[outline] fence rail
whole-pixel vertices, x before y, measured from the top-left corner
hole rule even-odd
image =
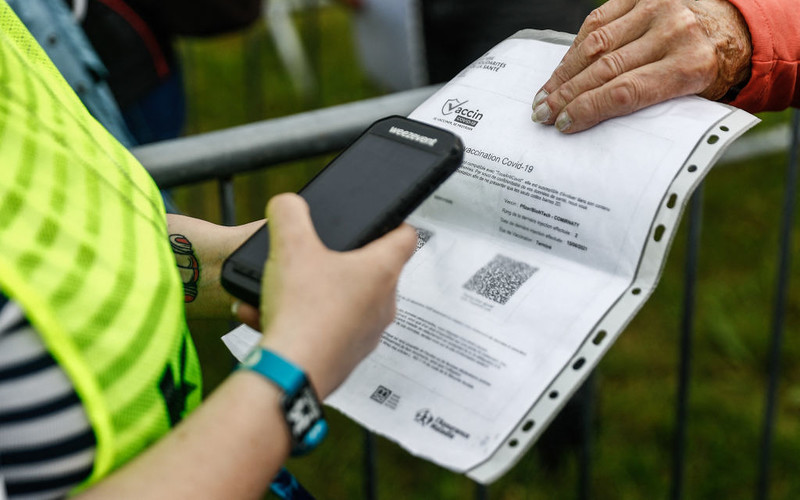
[[[237,174],[336,151],[344,147],[372,122],[387,115],[406,115],[438,88],[433,86],[256,123],[135,148],[133,152],[163,189],[214,179],[219,179],[221,206],[224,224],[234,224],[232,177]],[[769,498],[771,453],[776,415],[775,410],[780,369],[779,361],[784,332],[790,273],[791,241],[797,192],[800,131],[800,112],[794,111],[792,124],[775,127],[765,132],[750,133],[730,147],[719,163],[726,164],[787,151],[788,159],[778,258],[779,263],[772,320],[769,376],[766,382],[763,427],[755,498],[762,500]],[[683,317],[681,325],[672,479],[670,499],[683,499],[687,413],[697,275],[697,259],[702,213],[702,185],[693,198],[689,213],[689,234],[684,284]],[[374,450],[374,441],[368,432],[365,436],[364,496],[371,499],[377,496]],[[577,497],[590,498],[590,435],[587,431]],[[477,486],[475,498],[488,498],[488,489]],[[584,412],[586,427],[591,416],[590,412]]]
[[[217,131],[137,147],[132,150],[134,154],[150,173],[160,187],[167,188],[229,176],[274,165],[336,151],[344,147],[374,121],[390,115],[406,115],[435,91],[438,87],[433,86],[297,114]]]

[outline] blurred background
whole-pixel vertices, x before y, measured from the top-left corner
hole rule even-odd
[[[288,467],[317,498],[536,499],[753,498],[756,494],[776,283],[779,243],[788,151],[782,150],[715,167],[704,182],[697,285],[686,424],[685,457],[680,465],[685,474],[680,492],[674,491],[674,458],[680,337],[684,295],[687,238],[686,219],[676,239],[657,291],[601,362],[582,401],[569,410],[572,416],[552,429],[509,473],[488,488],[477,488],[470,480],[413,457],[386,439],[372,438],[374,484],[365,475],[365,433],[355,424],[329,408],[330,436],[312,455],[290,461]],[[536,19],[536,27],[575,31],[594,2],[504,2],[475,1],[425,2],[411,22],[418,36],[429,41],[426,47],[397,54],[389,63],[401,75],[387,83],[364,65],[371,57],[359,48],[359,37],[372,36],[351,6],[355,1],[271,0],[258,20],[236,33],[212,36],[179,36],[171,41],[183,75],[186,103],[185,136],[375,97],[396,90],[446,79],[485,49],[517,30],[508,20],[531,25],[518,9],[522,8]],[[799,264],[796,258],[787,276],[796,278],[788,296],[778,390],[769,488],[771,498],[800,499],[800,325],[800,291],[797,282]],[[325,155],[235,176],[233,183],[237,224],[261,218],[268,198],[277,193],[297,190],[331,158]],[[228,322],[192,323],[205,371],[206,391],[211,391],[234,365],[219,337],[230,329]],[[171,195],[180,212],[221,224],[219,189],[214,181],[173,188]],[[750,135],[787,126],[789,112],[762,115],[763,122]],[[800,255],[800,240],[796,223],[789,254]],[[507,21],[493,26],[485,13],[489,9]],[[459,29],[447,28],[450,21],[458,23]],[[401,11],[405,3],[393,0]]]

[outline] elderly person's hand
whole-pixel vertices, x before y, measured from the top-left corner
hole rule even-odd
[[[710,99],[722,99],[731,88],[746,82],[749,76],[752,48],[746,23],[740,12],[726,0],[611,0],[591,13],[587,18],[562,62],[534,98],[532,119],[537,123],[554,124],[558,130],[567,133],[582,131],[606,119],[631,113],[641,108],[679,96],[697,94]]]

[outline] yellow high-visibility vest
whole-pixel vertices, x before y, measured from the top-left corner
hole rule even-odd
[[[22,307],[51,352],[71,380],[83,403],[97,439],[95,466],[91,476],[83,486],[91,484],[130,459],[169,430],[187,412],[200,402],[201,384],[198,360],[185,323],[182,286],[168,239],[166,220],[157,187],[142,167],[88,112],[5,2],[0,0],[0,289]]]

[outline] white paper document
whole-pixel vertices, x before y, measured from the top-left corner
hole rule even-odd
[[[418,250],[405,269],[399,285],[397,318],[384,334],[381,344],[326,402],[366,427],[401,444],[410,452],[482,482],[494,481],[520,457],[603,355],[654,288],[686,199],[728,143],[758,121],[747,113],[695,97],[673,100],[571,136],[531,122],[531,100],[565,53],[567,46],[535,40],[542,32],[522,32],[492,49],[414,111],[410,117],[451,130],[461,137],[466,148],[462,167],[407,220],[420,234]]]

